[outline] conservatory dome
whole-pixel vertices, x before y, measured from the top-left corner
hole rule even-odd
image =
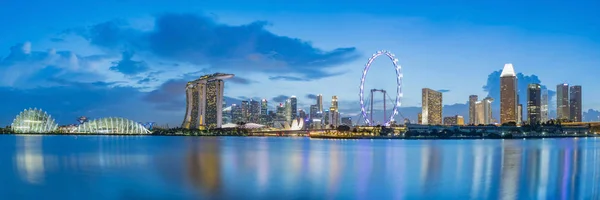
[[[90,133],[113,134],[148,134],[151,132],[145,127],[139,123],[128,119],[116,117],[109,117],[107,118],[102,118],[90,121],[85,123],[78,126],[75,132],[82,133]]]
[[[45,112],[40,109],[35,108],[33,109],[26,109],[17,115],[13,121],[11,125],[12,130],[16,133],[49,133],[57,130],[58,125],[57,124],[52,117]]]

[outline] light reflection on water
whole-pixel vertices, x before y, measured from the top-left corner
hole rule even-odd
[[[1,135],[0,143],[0,196],[12,199],[115,199],[293,199],[600,199],[600,139],[491,140],[313,140],[306,138],[253,138],[233,137],[229,138],[187,137],[26,136]]]

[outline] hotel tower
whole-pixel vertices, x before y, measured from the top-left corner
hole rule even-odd
[[[231,74],[214,73],[216,74],[205,75],[196,80],[188,82],[186,88],[186,112],[184,120],[182,124],[183,128],[193,129],[216,128],[220,128],[222,124],[222,108],[224,84],[224,79],[232,78],[235,75]]]

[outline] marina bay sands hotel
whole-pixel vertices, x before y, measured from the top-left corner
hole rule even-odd
[[[232,78],[235,75],[231,74],[215,73],[216,74],[205,75],[196,80],[188,82],[186,88],[186,112],[182,127],[182,128],[193,129],[220,128],[222,124],[222,106],[224,94],[224,79]]]

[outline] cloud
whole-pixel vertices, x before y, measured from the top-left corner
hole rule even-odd
[[[132,60],[133,54],[134,56],[133,52],[127,52],[127,51],[122,53],[122,60],[121,60],[117,62],[113,62],[113,67],[112,65],[109,69],[114,71],[119,72],[125,75],[130,76],[136,75],[141,73],[146,72],[150,69],[146,63],[142,61],[136,61]]]
[[[282,95],[278,95],[280,96],[277,96],[271,99],[275,102],[280,103],[285,102],[288,98],[289,100],[289,96]]]
[[[235,76],[229,79],[227,79],[227,82],[236,83],[234,84],[248,85],[254,83],[256,83],[256,81],[254,81],[244,78],[237,76]]]
[[[147,102],[153,103],[157,109],[170,111],[177,110],[181,110],[185,109],[185,87],[188,81],[183,79],[173,79],[167,81],[154,90],[145,95],[143,99]]]
[[[442,90],[438,90],[438,92],[445,93],[450,92],[450,90],[444,89],[440,89]]]
[[[312,94],[308,94],[307,93],[306,98],[314,100],[317,100],[317,95]]]
[[[100,60],[106,58],[101,55],[96,55],[84,57],[79,56],[72,52],[68,51],[58,51],[51,49],[44,51],[33,51],[31,43],[25,42],[26,43],[17,44],[12,47],[8,56],[0,60],[0,86],[9,86],[21,88],[50,87],[61,85],[52,80],[62,79],[89,83],[106,79],[104,76],[93,72],[93,70],[89,65]]]
[[[272,74],[294,74],[297,76],[290,76],[274,77],[278,79],[301,80],[312,80],[342,74],[338,73],[331,74],[326,71],[332,67],[355,60],[360,57],[354,47],[342,48],[326,51],[316,48],[308,42],[299,39],[273,34],[265,28],[269,23],[258,21],[245,25],[233,26],[219,23],[208,17],[191,14],[162,14],[155,19],[154,29],[150,31],[135,30],[130,28],[123,21],[110,21],[93,26],[86,31],[77,33],[89,40],[91,44],[112,50],[131,49],[141,52],[149,52],[159,57],[179,62],[185,62],[200,65],[207,65],[220,70],[232,70],[257,71]]]
[[[63,80],[63,86],[57,86],[41,88],[25,89],[17,89],[10,87],[0,87],[0,93],[3,97],[3,104],[11,106],[4,106],[0,107],[0,112],[5,113],[0,116],[0,121],[3,125],[7,125],[11,123],[13,118],[21,111],[28,108],[41,108],[50,114],[61,124],[70,124],[74,123],[77,116],[86,116],[94,118],[112,116],[118,116],[136,119],[142,119],[143,112],[148,110],[147,105],[139,102],[140,92],[133,88],[116,86],[112,83],[97,82],[93,83],[69,82]],[[136,108],[134,113],[131,108]]]
[[[293,81],[310,81],[310,79],[303,78],[290,76],[272,76],[268,78],[270,79],[268,80],[276,80]]]

